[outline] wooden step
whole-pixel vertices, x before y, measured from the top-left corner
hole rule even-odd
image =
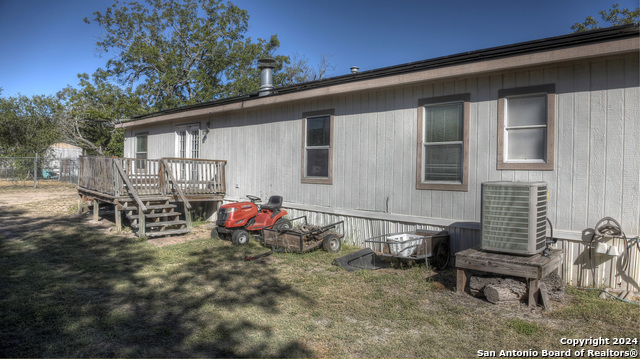
[[[149,210],[173,209],[177,208],[177,205],[171,204],[163,204],[159,205],[146,205],[145,207]],[[124,211],[138,210],[138,206],[128,206],[123,208]]]
[[[149,237],[168,236],[171,235],[178,235],[183,234],[190,233],[190,229],[185,228],[183,229],[178,229],[162,231],[156,231],[152,232],[150,231],[145,233],[146,236]]]
[[[153,213],[145,214],[145,218],[149,219],[150,218],[159,218],[168,217],[179,216],[183,214],[179,212],[167,212],[165,213]],[[136,215],[127,215],[127,219],[132,220],[139,219],[139,214],[134,214]]]
[[[146,222],[145,225],[146,228],[157,227],[167,226],[180,225],[185,225],[186,227],[186,221],[182,220],[178,220],[176,221],[170,221],[150,222]],[[132,222],[131,227],[137,229],[140,227],[137,223],[133,224]]]

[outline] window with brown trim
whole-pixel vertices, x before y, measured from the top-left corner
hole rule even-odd
[[[453,95],[423,99],[418,102],[418,144],[416,189],[464,191],[468,191],[469,143],[469,118],[470,94]]]
[[[334,110],[323,110],[303,113],[303,132],[302,145],[303,149],[302,160],[302,183],[332,184],[333,166],[333,148]]]
[[[502,170],[554,170],[555,98],[555,84],[535,86],[500,90],[498,105],[498,150],[497,169]]]

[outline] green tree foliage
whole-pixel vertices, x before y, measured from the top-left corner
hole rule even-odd
[[[112,54],[106,65],[106,74],[136,92],[151,109],[159,110],[255,92],[259,87],[259,71],[256,67],[256,59],[263,57],[272,57],[280,45],[276,35],[272,35],[268,40],[245,38],[249,16],[246,10],[242,10],[229,2],[225,3],[219,0],[150,0],[127,3],[116,0],[113,6],[102,12],[95,12],[92,20],[85,18],[85,23],[96,22],[105,31],[97,45],[99,50]],[[291,65],[289,56],[275,56],[277,64],[274,74],[275,86],[286,85],[299,80],[296,69]]]
[[[277,35],[272,35],[268,40],[245,38],[249,17],[246,11],[222,0],[143,0],[136,2],[114,0],[114,4],[103,12],[96,12],[91,20],[84,18],[87,23],[96,22],[105,32],[97,44],[98,49],[109,56],[105,68],[97,70],[93,75],[79,74],[79,83],[77,87],[68,86],[57,93],[57,98],[43,96],[7,98],[0,98],[0,155],[31,155],[35,152],[41,153],[51,144],[57,141],[66,141],[83,147],[87,153],[122,156],[124,133],[115,127],[120,122],[140,114],[228,97],[257,92],[260,84],[260,76],[256,61],[263,57],[275,57],[274,86],[279,87],[322,78],[331,66],[324,57],[317,70],[309,68],[307,59],[274,54],[280,45]]]
[[[99,70],[91,77],[87,74],[79,74],[79,88],[69,86],[58,92],[57,96],[63,105],[63,109],[59,115],[61,133],[68,140],[84,148],[87,154],[94,154],[118,156],[123,156],[123,134],[121,129],[117,129],[116,125],[125,119],[144,113],[146,109],[142,106],[138,97],[106,80],[104,70]]]
[[[43,155],[49,147],[60,138],[60,130],[56,116],[61,109],[60,103],[52,96],[34,96],[30,98],[26,96],[20,95],[15,97],[0,98],[0,156],[32,156],[36,154]]]
[[[599,11],[601,19],[609,25],[607,26],[612,26],[630,24],[637,24],[640,19],[640,6],[634,10],[624,9],[619,9],[619,4],[615,3],[609,11],[603,10]],[[600,28],[598,20],[591,16],[588,16],[583,23],[576,23],[570,27],[574,33],[586,31]]]

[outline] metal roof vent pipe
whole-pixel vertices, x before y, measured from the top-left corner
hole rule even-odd
[[[276,60],[272,58],[264,58],[258,60],[258,67],[261,71],[260,80],[261,78],[261,84],[259,90],[259,96],[263,96],[271,94],[274,87],[273,84],[273,70],[275,67]]]
[[[350,69],[352,74],[358,73],[359,71],[359,67],[357,66],[352,66]]]

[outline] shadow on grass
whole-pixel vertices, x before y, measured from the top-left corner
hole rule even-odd
[[[262,263],[244,262],[233,247],[183,246],[178,249],[159,249],[134,239],[107,235],[82,223],[83,218],[33,218],[14,208],[0,207],[0,357],[309,357],[315,354],[297,340],[276,336],[277,326],[270,324],[270,319],[278,316],[280,303],[291,298],[314,302],[279,279],[273,267]],[[38,227],[20,231],[36,222]]]
[[[439,287],[448,289],[452,291],[456,290],[457,281],[455,268],[451,267],[446,268],[438,270],[439,269],[432,269],[429,271],[426,279],[428,283],[439,283]]]

